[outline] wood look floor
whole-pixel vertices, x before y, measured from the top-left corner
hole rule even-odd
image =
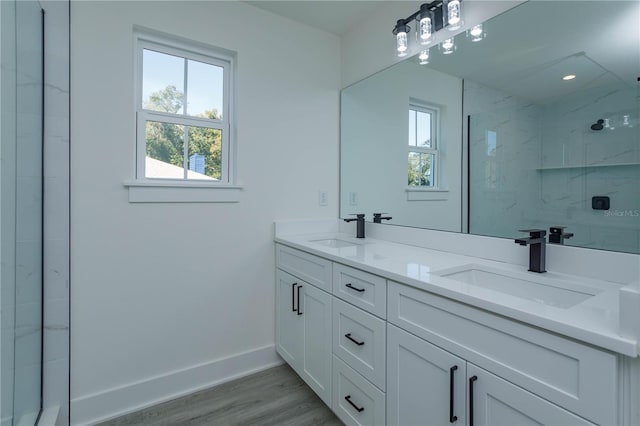
[[[344,425],[307,385],[299,377],[287,364],[230,382],[108,421],[99,426],[168,425],[285,425],[293,426],[316,425]]]

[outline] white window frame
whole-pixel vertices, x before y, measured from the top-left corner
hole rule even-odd
[[[130,202],[238,202],[237,192],[243,188],[236,184],[236,106],[235,73],[236,61],[234,52],[150,30],[134,29],[135,130],[135,180],[124,183],[129,188]],[[223,96],[222,119],[209,119],[187,115],[188,75],[185,71],[185,98],[183,114],[174,114],[144,109],[142,96],[143,82],[143,53],[145,49],[205,63],[223,68]],[[188,136],[185,134],[183,160],[185,175],[184,179],[146,177],[145,172],[146,144],[146,121],[154,121],[185,126],[201,127],[221,130],[221,176],[219,181],[191,179],[186,178],[188,170]],[[224,195],[203,191],[195,191],[192,189],[225,189]],[[192,188],[178,194],[179,188]],[[174,196],[166,191],[179,195]]]
[[[416,190],[426,191],[431,190],[438,190],[440,181],[440,158],[439,154],[440,136],[440,123],[441,111],[439,107],[427,103],[417,102],[412,100],[409,106],[408,110],[422,112],[430,114],[431,120],[431,148],[407,145],[407,160],[410,153],[418,153],[433,154],[434,158],[432,166],[432,173],[433,185],[429,186],[420,185],[412,186],[407,186],[409,190],[415,191]],[[416,117],[416,128],[415,133],[417,137],[417,114]]]

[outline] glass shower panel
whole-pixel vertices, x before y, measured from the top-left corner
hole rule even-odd
[[[15,308],[13,424],[35,424],[41,407],[42,347],[42,258],[43,168],[43,16],[40,4],[36,1],[16,1],[16,176],[15,255]]]

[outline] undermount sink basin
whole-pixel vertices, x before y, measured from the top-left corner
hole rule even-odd
[[[335,248],[341,248],[355,246],[359,245],[359,244],[339,239],[319,239],[317,240],[310,240],[310,242],[322,245],[326,247]]]
[[[434,272],[436,275],[472,285],[503,293],[520,298],[559,308],[569,308],[603,291],[596,288],[579,284],[579,283],[546,277],[543,273],[538,276],[533,276],[528,273],[511,272],[485,266],[473,264]]]

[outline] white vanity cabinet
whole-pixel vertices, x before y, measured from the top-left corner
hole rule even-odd
[[[350,266],[277,243],[276,247],[277,269],[276,346],[279,353],[346,425],[529,425],[634,425],[636,403],[631,399],[636,385],[628,380],[632,376],[630,359],[579,341],[445,297]]]
[[[388,325],[387,412],[387,424],[400,426],[409,425],[443,425],[452,423],[464,426],[466,419],[466,361],[392,325]]]
[[[300,278],[302,276],[317,283],[321,282],[327,267],[329,271],[327,277],[331,277],[331,263],[315,257],[279,246],[277,251],[278,267],[276,274],[276,350],[283,358],[318,395],[327,405],[331,405],[332,375],[332,296],[328,293]],[[295,272],[297,276],[285,271]],[[330,281],[325,284],[330,287]]]
[[[487,426],[502,425],[589,425],[593,424],[533,394],[415,336],[392,325],[388,325],[388,365],[387,424],[396,426],[413,425],[442,425],[447,424]]]

